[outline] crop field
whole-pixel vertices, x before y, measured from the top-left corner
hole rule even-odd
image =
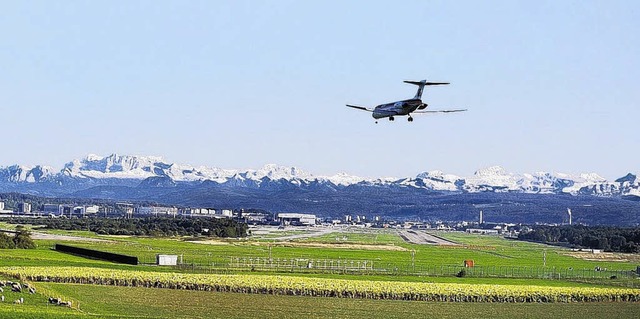
[[[469,304],[463,303],[417,302],[387,300],[347,299],[297,296],[282,296],[179,290],[50,283],[37,284],[55,295],[65,296],[79,306],[79,310],[42,305],[0,305],[0,318],[199,318],[423,318],[427,317],[444,318],[605,318],[636,318],[640,307],[639,303],[555,303],[547,304],[479,303]]]
[[[326,297],[404,300],[462,302],[569,302],[640,301],[640,290],[623,288],[560,287],[538,286],[472,284],[456,283],[428,283],[316,278],[287,276],[259,275],[227,275],[166,273],[140,271],[73,267],[0,267],[0,274],[26,280],[38,282],[53,282],[160,288],[230,292],[255,293],[279,295],[317,296]]]
[[[462,314],[478,317],[518,316],[536,318],[556,313],[555,317],[600,317],[615,313],[618,318],[632,317],[640,308],[640,280],[632,277],[609,279],[609,273],[592,272],[597,267],[626,274],[637,268],[633,257],[622,261],[581,259],[569,255],[566,249],[534,243],[509,240],[500,237],[441,232],[433,234],[460,244],[456,246],[418,245],[405,242],[395,230],[338,229],[315,231],[308,237],[303,230],[283,230],[253,239],[211,239],[102,236],[84,231],[45,231],[50,234],[90,238],[94,241],[77,240],[61,242],[53,239],[37,240],[38,248],[34,250],[0,250],[0,265],[5,275],[21,273],[22,278],[32,280],[39,287],[41,296],[27,299],[23,305],[0,304],[0,317],[22,318],[111,317],[157,317],[158,312],[175,317],[216,317],[235,318],[258,317],[378,317],[383,318],[406,317],[431,311],[438,317],[458,317]],[[56,242],[139,257],[143,264],[134,267],[60,253],[50,249]],[[287,269],[230,267],[232,259],[257,263],[313,261],[314,268]],[[545,276],[521,278],[517,272],[547,270],[564,274],[581,270],[600,276],[580,278]],[[328,263],[372,262],[374,271],[320,271]],[[156,253],[181,255],[185,264],[179,268],[152,266]],[[48,306],[45,299],[54,295],[72,299],[80,304],[80,310]],[[473,259],[476,267],[467,270],[464,277],[453,276],[462,268],[462,260]],[[278,241],[279,235],[297,237]],[[125,308],[121,303],[123,299],[132,303]],[[522,307],[529,309],[528,315],[522,316]],[[490,277],[479,272],[492,270]],[[367,309],[376,309],[376,316]],[[102,285],[77,284],[89,282]]]

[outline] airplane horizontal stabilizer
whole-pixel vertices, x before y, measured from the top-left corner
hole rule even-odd
[[[416,85],[448,85],[451,83],[445,82],[427,82],[423,80],[424,81],[406,81],[405,79],[404,83],[406,83]]]

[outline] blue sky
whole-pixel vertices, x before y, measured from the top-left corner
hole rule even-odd
[[[369,177],[408,176],[434,169],[465,176],[484,166],[500,165],[512,172],[554,171],[571,173],[596,172],[611,180],[630,172],[640,173],[638,128],[640,92],[636,87],[640,76],[640,3],[634,1],[336,1],[13,1],[0,4],[0,125],[3,137],[0,166],[15,164],[45,164],[60,168],[66,162],[89,154],[160,155],[173,162],[229,168],[256,168],[268,163],[296,166],[315,174],[331,175],[340,172]],[[449,86],[428,88],[423,97],[432,109],[458,107],[470,109],[465,113],[417,117],[411,124],[404,118],[375,124],[369,114],[346,108],[345,103],[373,105],[414,96],[416,88],[401,81],[426,79],[453,83]]]

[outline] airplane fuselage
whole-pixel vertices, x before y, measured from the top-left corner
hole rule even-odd
[[[423,104],[421,99],[416,99],[414,98],[390,103],[382,104],[375,107],[372,112],[372,118],[378,119],[388,117],[408,115],[412,112],[419,108]]]

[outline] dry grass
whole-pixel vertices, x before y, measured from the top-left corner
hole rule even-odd
[[[640,254],[615,253],[609,252],[594,253],[590,252],[580,251],[563,252],[563,255],[571,256],[572,257],[590,261],[600,261],[623,262],[640,262]]]

